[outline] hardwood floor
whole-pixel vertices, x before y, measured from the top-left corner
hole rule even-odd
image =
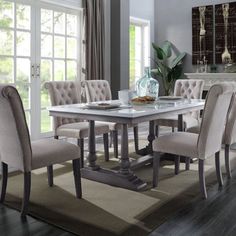
[[[223,188],[219,191],[217,184],[211,188],[208,192],[208,200],[202,200],[200,196],[195,198],[192,202],[186,205],[186,207],[173,215],[173,217],[151,233],[149,236],[183,236],[187,235],[206,236],[235,236],[236,234],[236,171],[233,172],[233,178],[229,181],[224,177],[224,184]]]
[[[69,233],[62,230],[56,227],[47,224],[33,218],[29,216],[27,216],[27,220],[23,221],[22,219],[21,221],[20,213],[1,204],[0,205],[0,235],[3,236],[48,236],[46,235],[55,236],[74,236],[74,234]]]

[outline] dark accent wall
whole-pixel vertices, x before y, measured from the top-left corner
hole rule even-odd
[[[111,39],[110,45],[111,43],[111,85],[112,95],[114,99],[118,97],[118,91],[122,89],[127,89],[129,85],[129,0],[110,0],[111,8],[111,25],[110,23],[111,31],[110,35]]]

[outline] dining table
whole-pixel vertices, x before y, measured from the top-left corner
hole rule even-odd
[[[178,131],[183,131],[183,115],[190,112],[201,110],[204,108],[205,101],[201,99],[182,99],[177,101],[161,100],[155,101],[154,103],[148,104],[117,105],[119,100],[106,101],[106,104],[112,104],[117,106],[111,106],[111,109],[104,109],[99,106],[96,110],[96,105],[100,103],[98,102],[92,104],[74,104],[57,106],[53,106],[48,108],[50,116],[58,117],[83,119],[89,122],[87,166],[81,169],[81,174],[83,178],[111,185],[136,191],[141,191],[147,189],[147,183],[134,174],[134,169],[151,162],[153,158],[152,153],[153,153],[152,144],[155,138],[155,133],[154,128],[155,124],[155,120],[168,117],[175,115],[178,117]],[[95,121],[115,122],[121,125],[121,153],[119,165],[119,170],[105,169],[97,164],[95,129]],[[136,125],[144,122],[149,122],[149,126],[147,129],[147,133],[148,145],[139,151],[140,158],[132,162],[129,157],[129,150],[128,129],[129,125]]]

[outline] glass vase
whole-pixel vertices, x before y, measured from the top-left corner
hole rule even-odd
[[[137,82],[136,84],[136,88],[137,94],[139,97],[148,96],[152,97],[156,99],[158,98],[159,90],[159,82],[155,79],[151,77],[151,71],[149,67],[146,67],[145,69],[145,73],[144,77],[140,78]]]

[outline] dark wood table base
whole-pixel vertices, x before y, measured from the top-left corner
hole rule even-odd
[[[146,190],[147,186],[147,184],[136,176],[133,172],[130,172],[130,174],[124,175],[125,174],[120,174],[119,171],[114,171],[102,168],[101,168],[97,170],[93,170],[88,167],[84,167],[86,168],[81,169],[81,174],[83,178],[106,184],[113,186],[119,187],[136,191],[142,191]]]

